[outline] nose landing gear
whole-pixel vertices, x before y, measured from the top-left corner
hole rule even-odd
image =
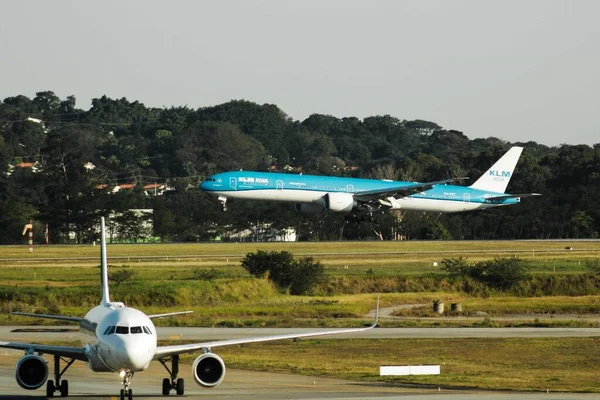
[[[224,212],[228,211],[227,210],[227,205],[226,207],[227,198],[222,196],[219,196],[218,199],[219,203],[220,201],[221,209]]]
[[[121,370],[120,375],[122,379],[122,383],[124,388],[120,390],[120,400],[131,400],[133,399],[132,390],[130,387],[130,381],[134,374],[130,371],[122,371]]]

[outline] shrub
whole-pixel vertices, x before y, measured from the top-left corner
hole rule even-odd
[[[600,275],[600,258],[595,258],[597,259],[587,260],[585,261],[585,265],[587,269],[589,269],[592,273],[596,275]]]
[[[295,260],[292,254],[288,252],[271,252],[259,251],[255,253],[248,253],[246,257],[242,260],[242,267],[251,274],[257,277],[264,277],[268,274],[268,278],[283,290],[289,290],[290,294],[298,295],[307,293],[323,280],[325,273],[323,265],[319,262],[310,257]]]
[[[117,285],[130,280],[134,277],[135,273],[133,270],[127,269],[123,269],[125,270],[119,270],[110,274],[109,281],[113,282]]]
[[[497,258],[493,260],[471,263],[462,257],[458,259],[446,259],[442,260],[443,267],[452,277],[469,277],[476,281],[480,282],[491,288],[502,290],[508,290],[516,286],[527,277],[526,272],[526,268],[521,260],[517,258]]]
[[[279,252],[268,252],[260,250],[255,253],[248,253],[244,259],[241,262],[242,267],[249,273],[254,276],[260,278],[265,276],[268,271],[271,276],[276,275],[279,271],[279,265],[290,265],[293,261],[293,255],[290,253],[285,251]]]

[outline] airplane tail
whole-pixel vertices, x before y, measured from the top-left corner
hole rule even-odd
[[[510,149],[489,169],[473,184],[469,188],[482,190],[499,193],[504,193],[519,159],[523,148],[515,146]]]
[[[108,266],[107,261],[106,240],[105,225],[105,221],[104,217],[101,217],[101,276],[102,296],[101,305],[107,305],[110,303],[108,281]]]

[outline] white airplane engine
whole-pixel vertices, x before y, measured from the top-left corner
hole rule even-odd
[[[213,387],[218,385],[224,380],[226,369],[223,360],[217,355],[213,353],[205,353],[198,357],[194,362],[192,366],[194,378],[197,383],[205,387]]]
[[[318,213],[326,211],[326,207],[322,204],[314,203],[298,203],[300,204],[295,204],[295,208],[297,212],[308,213]]]
[[[353,197],[353,195],[348,193],[326,193],[325,200],[327,209],[336,212],[348,212],[355,208],[357,204]]]
[[[42,357],[32,354],[30,354],[23,357],[17,362],[15,375],[17,383],[24,389],[33,390],[40,388],[46,382],[48,375],[48,367],[46,362]]]

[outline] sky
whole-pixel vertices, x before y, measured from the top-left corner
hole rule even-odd
[[[142,102],[149,107],[187,106],[193,108],[212,106],[236,99],[276,105],[293,119],[302,121],[313,113],[357,118],[388,114],[402,120],[424,119],[465,133],[470,139],[494,136],[509,142],[535,141],[549,146],[600,143],[600,0],[417,0],[411,1],[359,0],[182,0],[170,1],[140,0],[66,1],[23,0],[0,2],[0,100],[17,94],[34,98],[37,91],[52,90],[62,99],[74,94],[77,108],[90,109],[91,99],[104,96]]]

